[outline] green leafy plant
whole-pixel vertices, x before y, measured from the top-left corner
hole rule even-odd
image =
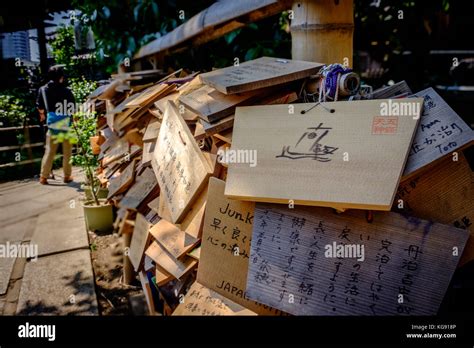
[[[82,15],[80,19],[85,25],[90,25],[94,33],[98,57],[107,67],[108,74],[116,71],[117,65],[123,63],[125,58],[131,59],[141,46],[167,33],[213,3],[213,0],[198,0],[190,1],[170,0],[166,1],[150,0],[131,0],[127,1],[117,0],[74,0],[72,4],[77,9],[81,11]]]
[[[19,89],[14,89],[12,90],[6,90],[0,93],[0,122],[2,123],[2,127],[11,126],[19,126],[23,124],[24,119],[30,115],[34,110],[34,105],[33,98],[25,92],[24,92]]]
[[[77,52],[75,48],[75,44],[74,29],[72,25],[65,25],[63,24],[57,28],[54,38],[49,42],[52,49],[52,54],[56,64],[62,65],[64,66],[68,76],[72,79],[85,79],[84,77],[90,79],[103,74],[101,71],[104,67],[98,61],[96,52],[90,52],[86,55],[82,55]]]
[[[99,205],[97,194],[100,186],[98,181],[94,174],[98,165],[97,157],[93,155],[90,143],[90,138],[96,134],[96,116],[95,112],[88,113],[78,112],[73,117],[72,127],[66,132],[62,132],[53,136],[55,142],[60,143],[67,140],[72,144],[78,144],[78,153],[72,156],[72,164],[81,166],[84,170],[86,174],[86,184],[90,185],[92,194],[96,205]]]
[[[56,142],[60,142],[67,140],[74,144],[80,144],[80,150],[76,155],[72,156],[72,164],[81,166],[82,167],[91,166],[94,171],[98,165],[97,159],[94,155],[93,156],[89,138],[96,135],[96,112],[89,112],[78,111],[73,115],[74,123],[74,127],[67,132],[63,132],[55,135]],[[84,103],[88,95],[97,88],[97,82],[87,80],[83,77],[70,79],[70,83],[69,86],[77,103]]]
[[[74,32],[72,27],[63,25],[56,30],[56,34],[54,39],[50,41],[50,45],[52,49],[52,54],[56,63],[68,66],[72,65],[74,61],[73,56],[75,55]]]
[[[69,86],[77,103],[84,103],[87,98],[97,87],[97,83],[94,81],[88,80],[83,76],[79,78],[69,78]]]
[[[97,88],[97,82],[88,79],[84,76],[84,72],[91,71],[91,68],[95,66],[94,55],[89,59],[77,59],[75,48],[74,35],[74,31],[72,26],[60,26],[56,32],[56,36],[51,43],[53,50],[53,55],[57,64],[61,64],[65,66],[69,77],[69,86],[74,96],[75,101],[79,104],[84,103],[88,95]],[[66,132],[61,132],[53,136],[55,142],[60,143],[67,140],[72,144],[78,144],[78,151],[71,159],[72,164],[81,166],[84,170],[86,174],[86,182],[90,187],[95,203],[99,205],[97,194],[99,188],[99,184],[94,174],[98,164],[97,158],[92,153],[90,142],[90,137],[96,135],[96,116],[95,112],[85,112],[82,110],[76,112],[73,117],[72,127]]]

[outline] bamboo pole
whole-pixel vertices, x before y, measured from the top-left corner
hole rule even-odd
[[[291,30],[292,38],[292,58],[298,60],[303,60],[324,63],[324,64],[339,63],[344,64],[351,67],[353,58],[353,33],[354,29],[353,10],[353,0],[304,0],[293,2],[292,10]]]

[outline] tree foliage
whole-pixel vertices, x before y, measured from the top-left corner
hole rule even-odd
[[[114,0],[74,0],[73,5],[83,13],[82,20],[92,27],[95,35],[99,58],[107,63],[109,73],[116,71],[117,65],[123,62],[125,58],[132,58],[141,46],[167,33],[213,3],[213,0],[196,0],[192,1],[178,0],[159,1],[155,0],[132,0],[128,1]],[[269,19],[250,24],[242,28],[236,30],[213,42],[198,48],[190,47],[189,52],[168,57],[167,62],[168,67],[185,67],[197,70],[208,69],[214,66],[225,66],[233,63],[235,57],[242,61],[252,59],[262,55],[288,57],[290,52],[288,16],[286,12],[281,15],[274,16]]]
[[[69,78],[69,87],[71,90],[77,103],[81,103],[85,102],[87,98],[97,87],[97,83],[95,81],[87,80],[84,76],[79,78]]]
[[[163,1],[149,0],[75,0],[72,5],[82,13],[81,19],[85,24],[90,25],[95,35],[98,58],[106,64],[108,73],[116,71],[117,65],[123,62],[125,58],[131,59],[138,49],[145,44],[170,31],[213,2],[209,0],[184,1],[176,0]]]
[[[49,42],[52,49],[52,55],[56,64],[64,65],[68,76],[74,78],[80,78],[95,79],[102,76],[104,67],[97,58],[96,52],[88,52],[88,54],[82,54],[75,49],[75,43],[74,30],[72,25],[75,20],[71,20],[71,23],[67,25],[62,25],[57,28],[54,38]]]
[[[0,127],[17,126],[21,126],[26,118],[34,111],[34,102],[28,92],[20,89],[11,89],[9,90],[5,90],[0,93]]]
[[[73,57],[75,55],[74,36],[73,28],[70,26],[66,26],[62,25],[64,26],[59,26],[56,32],[55,38],[49,42],[52,49],[52,54],[54,58],[56,64],[59,64],[69,66],[73,65],[74,62]]]
[[[361,70],[365,69],[372,64],[389,73],[385,75],[386,80],[404,78],[404,67],[415,72],[414,80],[422,81],[429,76],[422,66],[416,65],[414,61],[423,61],[429,49],[450,42],[457,37],[458,43],[463,47],[468,40],[462,41],[462,36],[457,35],[447,38],[445,27],[454,8],[458,11],[457,22],[466,27],[466,23],[462,22],[462,5],[450,0],[355,0],[355,30],[354,34],[355,68]],[[106,64],[109,74],[117,70],[117,64],[124,62],[125,58],[132,58],[141,46],[165,34],[212,4],[213,0],[74,0],[73,6],[82,12],[81,20],[92,28],[96,37],[98,58]],[[270,56],[291,57],[291,37],[289,31],[288,13],[282,13],[247,25],[199,47],[189,47],[184,51],[165,57],[165,68],[186,68],[202,71],[233,64],[235,58],[244,61],[265,55]],[[412,52],[411,62],[407,62],[403,52]],[[366,53],[370,56],[369,63],[364,65],[363,59]],[[362,60],[357,54],[363,50]],[[454,31],[460,31],[461,27],[456,27]],[[458,24],[451,23],[451,28]],[[469,4],[465,6],[469,11]]]

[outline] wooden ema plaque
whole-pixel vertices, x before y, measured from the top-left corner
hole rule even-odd
[[[151,258],[157,265],[161,267],[167,272],[172,275],[177,279],[179,279],[186,274],[187,274],[190,269],[196,265],[197,261],[189,257],[186,259],[190,262],[184,262],[176,259],[164,248],[156,241],[153,241],[151,245],[146,249],[145,254]]]
[[[474,132],[444,100],[437,94],[433,88],[429,88],[415,94],[414,97],[420,97],[424,99],[423,113],[411,149],[407,162],[403,177],[406,178],[418,172],[428,165],[474,142]]]
[[[156,188],[157,184],[156,179],[153,172],[150,168],[146,168],[142,174],[136,178],[134,185],[128,190],[124,197],[119,203],[119,208],[126,207],[132,209],[137,209],[140,205],[152,191]]]
[[[146,168],[142,174],[136,178],[135,183],[127,192],[120,202],[118,207],[128,207],[126,208],[136,209],[155,188],[157,184],[155,176],[154,177],[153,172],[150,168]]]
[[[191,93],[180,96],[179,100],[185,107],[196,113],[207,122],[215,122],[233,113],[235,107],[249,101],[259,93],[252,90],[252,92],[229,95],[224,94],[209,86],[204,85],[198,89],[191,92]]]
[[[180,303],[172,315],[175,316],[183,315],[190,316],[212,316],[235,315],[255,315],[257,314],[233,302],[227,298],[215,292],[196,282],[195,281],[184,297],[182,303]]]
[[[207,196],[207,187],[204,188],[191,206],[189,210],[179,225],[181,230],[193,237],[199,239],[201,238],[203,222]]]
[[[148,123],[148,124],[145,132],[142,139],[144,143],[151,142],[155,142],[158,136],[161,123],[157,120],[153,120]]]
[[[304,104],[240,107],[236,109],[231,149],[223,159],[229,165],[225,195],[234,199],[289,204],[289,203],[330,207],[342,209],[350,208],[380,210],[390,210],[419,119],[422,99],[401,99],[396,101],[380,100],[324,103],[324,105]],[[405,109],[407,115],[393,116],[393,105],[410,106],[410,112]]]
[[[208,199],[206,207],[200,257],[198,268],[197,280],[210,289],[251,310],[260,314],[271,315],[281,314],[281,312],[262,304],[249,299],[245,291],[246,287],[253,219],[254,219],[254,203],[227,199],[224,195],[225,182],[211,176],[209,180]]]
[[[107,198],[109,199],[125,190],[132,184],[134,180],[136,159],[132,160],[120,174],[120,175],[110,180],[108,188],[109,192]]]
[[[142,158],[142,164],[143,166],[147,166],[150,165],[153,158],[154,150],[155,150],[156,142],[146,142],[148,143],[144,143]]]
[[[295,315],[435,315],[444,296],[468,237],[468,231],[390,212],[376,212],[373,223],[367,223],[364,211],[351,210],[339,215],[327,208],[301,207],[291,209],[284,205],[257,203],[255,210],[247,287],[248,296],[252,299]]]
[[[428,170],[402,181],[399,186],[392,210],[398,212],[415,216],[420,218],[454,226],[460,228],[469,230],[471,234],[460,260],[459,266],[474,259],[474,198],[474,174],[461,150],[456,157],[449,156],[442,160]]]
[[[150,225],[143,215],[138,213],[136,218],[131,241],[129,252],[129,258],[136,272],[139,270],[143,261],[145,249],[149,243],[150,237],[148,232]]]
[[[246,92],[289,82],[304,78],[317,73],[324,64],[310,62],[266,57],[262,57],[254,60],[245,62],[238,65],[216,70],[206,73],[200,75],[201,81],[206,84],[225,94],[230,94]]]
[[[167,206],[171,215],[171,222],[178,223],[184,216],[199,193],[207,182],[208,177],[212,174],[213,170],[199,148],[183,119],[179,116],[177,108],[169,102],[164,115],[152,162],[152,166],[161,190],[160,194],[165,198]]]
[[[199,241],[199,240],[191,236],[185,232],[180,230],[177,226],[163,219],[162,219],[150,229],[150,232],[153,236],[173,257],[177,259],[184,255],[194,247]]]
[[[170,93],[170,90],[173,90],[172,86],[169,86],[165,84],[157,84],[152,86],[141,92],[135,97],[125,103],[125,107],[142,107],[157,99],[164,94]]]
[[[234,119],[234,115],[232,114],[212,123],[208,123],[202,119],[198,120],[203,127],[206,135],[213,135],[224,131],[229,130],[233,127]],[[285,104],[291,103],[297,100],[299,98],[295,92],[280,91],[270,95],[262,100],[258,100],[258,104],[264,105]],[[235,108],[232,108],[233,113]]]

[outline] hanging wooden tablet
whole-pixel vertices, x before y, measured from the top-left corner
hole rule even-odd
[[[158,286],[162,286],[174,279],[175,279],[172,275],[167,272],[162,268],[160,266],[156,266],[155,275],[156,285]]]
[[[155,142],[158,136],[161,123],[157,120],[153,120],[148,123],[148,124],[145,132],[142,139],[144,143],[151,142]]]
[[[325,103],[321,105],[307,104],[237,107],[231,150],[222,153],[229,166],[225,194],[231,198],[244,200],[324,206],[343,209],[350,208],[382,210],[390,210],[420,115],[422,99],[399,99]]]
[[[166,105],[168,101],[173,101],[173,102],[177,100],[179,96],[179,94],[177,91],[173,93],[161,98],[155,102],[154,101],[154,105],[162,115],[164,112]]]
[[[205,133],[207,136],[212,135],[216,133],[231,129],[233,127],[234,119],[234,114],[227,116],[219,120],[214,123],[209,123],[201,119],[199,121],[203,128]]]
[[[153,158],[154,150],[155,150],[156,142],[146,142],[148,143],[144,143],[142,159],[142,163],[144,166],[149,165],[150,165]]]
[[[165,95],[169,93],[173,88],[168,85],[164,84],[157,84],[152,86],[141,92],[134,98],[125,103],[125,107],[142,107],[158,99],[161,95]]]
[[[193,203],[183,219],[179,225],[181,229],[191,236],[195,238],[201,238],[204,216],[205,208],[207,200],[207,187],[204,187],[196,200]]]

